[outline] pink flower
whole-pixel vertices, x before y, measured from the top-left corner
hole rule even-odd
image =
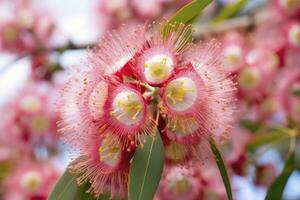
[[[287,16],[294,16],[298,17],[300,14],[300,1],[298,0],[276,0],[276,4],[275,5],[278,10],[282,15]]]
[[[16,6],[13,18],[7,20],[0,24],[0,49],[7,52],[19,54],[25,53],[32,52],[42,47],[44,48],[49,46],[50,40],[53,33],[54,27],[54,23],[49,13],[36,10],[32,9],[28,4],[23,2],[19,2],[20,5]]]
[[[150,26],[122,27],[117,31],[103,37],[95,48],[91,49],[88,54],[88,62],[85,68],[74,69],[62,92],[63,97],[59,104],[59,109],[62,115],[62,120],[60,124],[64,139],[80,149],[81,155],[71,166],[73,172],[83,174],[78,178],[79,184],[90,180],[92,185],[90,191],[97,195],[108,191],[115,195],[125,195],[129,164],[131,158],[137,146],[143,147],[145,135],[155,137],[158,128],[166,147],[166,156],[170,162],[185,162],[187,157],[200,160],[201,155],[206,155],[208,149],[207,138],[212,137],[218,142],[222,141],[228,134],[231,126],[234,109],[234,85],[231,79],[223,71],[219,45],[215,41],[193,45],[187,40],[190,36],[189,26],[181,24],[177,27],[164,21]]]
[[[286,40],[284,34],[284,28],[286,24],[287,18],[281,16],[277,11],[277,10],[272,7],[262,11],[258,16],[258,23],[255,30],[254,35],[254,40],[255,46],[272,50],[273,51],[278,52],[284,48],[286,43]]]
[[[201,196],[201,184],[199,180],[198,181],[199,177],[197,177],[195,172],[193,169],[182,167],[172,167],[174,168],[167,169],[164,175],[164,177],[160,184],[157,194],[161,199],[168,200],[178,200],[182,199],[193,200],[199,199]]]
[[[187,200],[222,199],[226,199],[226,193],[222,182],[221,177],[218,173],[217,168],[207,163],[204,166],[200,163],[195,163],[195,165],[187,166],[176,166],[168,167],[165,171],[155,196],[155,199],[172,200],[187,199]]]
[[[102,193],[111,192],[111,196],[119,196],[124,197],[127,193],[127,186],[129,166],[130,156],[133,154],[122,150],[120,142],[115,140],[113,134],[107,133],[105,135],[101,136],[96,132],[86,136],[90,140],[85,142],[82,146],[81,155],[75,161],[71,163],[70,168],[71,172],[82,174],[78,179],[78,183],[81,184],[90,180],[91,184],[89,191],[97,195]]]
[[[266,95],[271,88],[272,84],[271,84],[274,79],[278,69],[279,61],[278,57],[276,53],[270,49],[263,48],[259,47],[255,47],[250,50],[246,56],[245,60],[246,64],[238,71],[237,76],[237,81],[239,85],[240,90],[239,91],[241,96],[250,100],[257,100],[261,101]],[[269,82],[270,84],[266,84],[266,81]]]
[[[48,195],[52,189],[52,188],[59,177],[60,173],[51,163],[32,163],[28,161],[25,161],[11,174],[5,178],[3,183],[5,190],[5,194],[4,199],[6,200],[17,199],[15,200],[43,199],[47,199]]]
[[[295,121],[295,122],[299,122],[300,120],[299,114],[300,110],[300,99],[298,95],[297,97],[294,93],[300,90],[300,69],[297,67],[291,66],[293,67],[290,67],[286,68],[286,70],[282,72],[282,76],[278,86],[278,100],[280,104],[280,108],[281,110],[284,114],[286,118],[287,122],[289,118]]]
[[[287,25],[286,32],[286,36],[287,44],[289,47],[296,48],[300,48],[300,23],[296,21],[292,21]]]
[[[12,101],[7,103],[1,110],[6,113],[1,126],[3,140],[12,145],[16,145],[22,149],[26,149],[32,151],[36,146],[43,145],[50,147],[56,146],[58,141],[58,135],[56,129],[56,122],[58,118],[57,114],[53,111],[54,103],[51,95],[55,95],[52,87],[46,83],[41,82],[37,83],[32,82],[27,85]]]
[[[224,61],[225,70],[229,72],[230,73],[234,73],[242,67],[245,63],[245,55],[247,51],[244,39],[243,40],[243,35],[237,32],[228,32],[222,40],[222,46],[224,57]]]

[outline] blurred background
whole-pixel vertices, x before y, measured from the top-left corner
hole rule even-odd
[[[46,199],[53,186],[68,164],[75,155],[70,153],[70,147],[60,142],[56,124],[61,119],[56,111],[55,106],[67,75],[66,69],[72,67],[84,67],[86,48],[92,47],[103,34],[124,24],[138,24],[170,17],[190,0],[150,0],[146,1],[132,0],[42,0],[0,0],[0,200],[41,200]],[[300,0],[214,0],[197,18],[193,19],[194,35],[196,40],[208,40],[215,38],[220,41],[224,57],[224,69],[236,80],[238,89],[237,96],[238,111],[231,140],[223,148],[224,157],[231,177],[235,199],[245,200],[264,199],[268,188],[283,170],[288,155],[296,151],[296,159],[284,191],[284,199],[293,200],[300,199],[300,164],[299,160],[300,144],[297,138],[300,132]],[[204,199],[225,199],[225,192],[218,171],[212,172],[204,166],[203,173],[212,174],[204,176],[198,190],[204,193]]]

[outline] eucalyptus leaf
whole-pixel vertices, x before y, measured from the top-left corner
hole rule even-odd
[[[219,169],[226,191],[227,195],[227,197],[229,200],[233,200],[233,198],[231,186],[229,177],[223,159],[219,150],[214,140],[212,139],[210,139],[210,146],[212,151],[214,155],[215,160]]]
[[[90,183],[86,182],[80,186],[76,183],[76,179],[77,175],[70,173],[67,169],[59,180],[50,194],[48,200],[96,200],[96,198],[91,194],[86,192],[90,188]]]
[[[282,198],[284,189],[287,183],[289,178],[295,169],[296,168],[295,163],[295,151],[294,151],[292,152],[291,152],[287,160],[286,161],[283,171],[281,173],[275,180],[269,188],[266,195],[265,200],[281,200]]]
[[[142,148],[138,147],[133,157],[129,174],[129,186],[128,188],[129,200],[152,200],[153,198],[161,178],[164,162],[164,149],[162,141],[159,133],[157,133],[155,138],[148,136],[145,138],[146,142]]]
[[[50,194],[48,200],[73,200],[75,199],[78,188],[78,186],[76,182],[76,177],[73,173],[72,175],[67,169],[59,180]]]
[[[248,0],[238,0],[234,3],[227,4],[226,6],[223,7],[223,8],[219,13],[213,20],[214,23],[218,23],[235,15],[246,5],[247,1]]]
[[[214,0],[194,0],[182,8],[178,11],[176,13],[170,20],[170,23],[182,23],[187,24],[187,23],[192,21],[192,19],[198,16],[203,9],[213,1]]]

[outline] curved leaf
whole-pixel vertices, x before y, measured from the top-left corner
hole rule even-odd
[[[55,186],[47,200],[95,200],[94,196],[89,193],[86,192],[88,189],[90,185],[89,183],[85,183],[80,186],[77,185],[76,180],[76,174],[73,174],[66,170]]]
[[[130,170],[129,175],[129,188],[128,186],[129,194],[129,200],[152,200],[153,198],[159,183],[163,169],[164,159],[164,150],[162,141],[159,133],[157,133],[155,138],[148,136],[146,138],[146,142],[143,148],[138,148],[135,153],[132,161]]]
[[[214,155],[215,160],[219,169],[226,191],[227,195],[227,197],[229,200],[233,200],[232,191],[229,177],[223,160],[221,154],[216,145],[213,139],[210,139],[210,143],[211,149]]]
[[[67,170],[66,170],[63,175],[59,180],[57,184],[56,184],[49,197],[48,200],[71,200],[75,199],[76,193],[78,189],[78,187],[76,183],[76,177]]]
[[[247,3],[247,0],[238,0],[234,3],[232,3],[225,6],[220,12],[213,20],[214,23],[218,23],[224,20],[233,16],[238,13],[243,6]]]
[[[96,200],[96,199],[92,194],[87,192],[87,191],[90,187],[90,183],[87,182],[83,184],[84,185],[79,186],[76,193],[75,198],[74,200]]]
[[[290,176],[295,169],[295,152],[293,151],[290,155],[286,162],[283,170],[281,173],[272,184],[268,190],[266,195],[265,200],[278,200],[282,199],[283,192],[286,184]]]
[[[201,11],[208,5],[213,1],[211,0],[194,0],[182,8],[178,11],[176,13],[170,20],[170,23],[174,23],[175,22],[180,23],[184,23],[185,24],[191,21],[194,17],[198,16]]]

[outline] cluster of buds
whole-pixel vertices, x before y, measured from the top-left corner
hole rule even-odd
[[[211,138],[220,143],[228,137],[233,119],[235,85],[223,70],[221,50],[219,45],[216,41],[194,44],[190,43],[191,35],[191,27],[180,24],[171,24],[165,20],[148,26],[123,26],[119,30],[105,36],[100,40],[97,46],[88,52],[88,62],[84,68],[74,69],[62,92],[62,97],[59,106],[62,118],[60,125],[64,139],[80,149],[80,156],[71,164],[70,169],[74,172],[79,174],[78,182],[91,181],[90,191],[97,195],[101,193],[109,192],[113,195],[125,196],[127,191],[128,172],[131,159],[137,147],[143,147],[145,140],[145,136],[162,137],[165,148],[165,159],[168,164],[183,164],[197,160],[206,159],[208,150],[207,140]]]

